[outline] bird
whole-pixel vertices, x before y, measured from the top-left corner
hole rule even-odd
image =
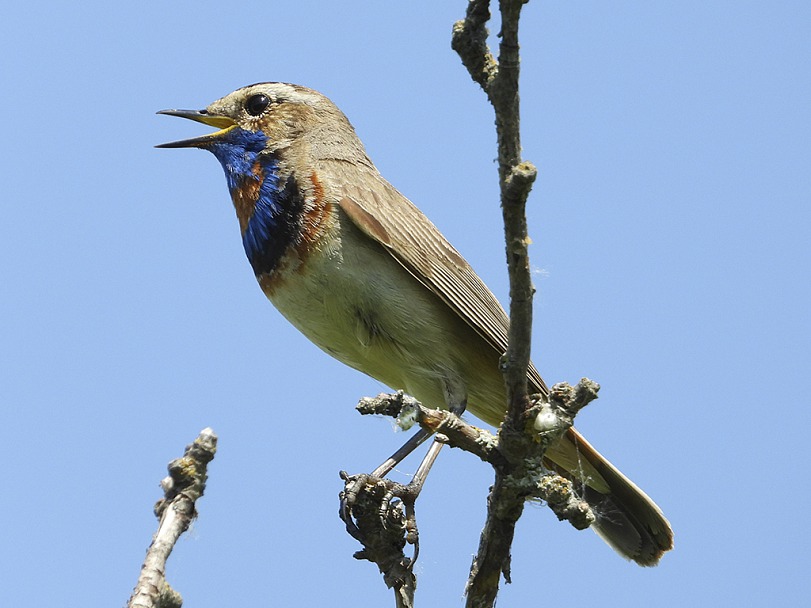
[[[198,110],[163,110],[158,113],[190,119],[218,129],[202,136],[158,145],[162,148],[196,148],[211,151],[222,166],[236,215],[246,256],[262,291],[279,312],[314,344],[339,361],[431,406],[469,412],[492,426],[499,426],[506,411],[506,393],[498,361],[507,348],[509,319],[500,303],[463,257],[420,210],[381,176],[345,114],[328,97],[301,85],[267,81],[243,87]],[[642,566],[654,566],[673,545],[673,529],[657,504],[595,449],[572,427],[545,453],[550,465],[582,486],[582,492],[599,517],[591,527],[621,556]],[[529,392],[548,395],[548,388],[531,362],[528,369]]]

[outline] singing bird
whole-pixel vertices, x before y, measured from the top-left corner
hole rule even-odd
[[[220,129],[204,136],[157,146],[165,148],[193,147],[211,151],[222,165],[239,224],[244,249],[261,289],[282,315],[321,349],[345,364],[434,407],[466,410],[495,427],[505,414],[505,388],[498,364],[507,347],[508,318],[499,302],[466,261],[422,212],[381,176],[347,118],[328,98],[313,90],[294,84],[271,82],[245,86],[200,110],[165,110],[160,113],[191,119]],[[654,566],[673,543],[672,527],[656,504],[572,428],[546,453],[555,468],[579,483],[599,518],[592,527],[621,555],[643,566]],[[549,392],[536,368],[530,364],[528,379],[531,393]]]

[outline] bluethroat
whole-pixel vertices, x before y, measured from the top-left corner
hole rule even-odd
[[[398,390],[402,390],[430,406],[469,411],[489,424],[498,425],[504,417],[506,396],[498,363],[507,346],[508,318],[499,302],[462,257],[423,213],[379,174],[345,115],[328,98],[306,87],[283,83],[260,83],[241,88],[201,110],[167,110],[160,113],[188,118],[220,129],[211,134],[159,146],[171,148],[194,147],[211,151],[221,163],[236,212],[245,253],[264,294],[288,320],[321,349],[342,362]],[[672,527],[656,504],[572,428],[546,453],[554,468],[580,483],[599,517],[594,530],[621,555],[644,566],[654,566],[673,543]],[[530,393],[549,392],[533,364],[527,370]]]

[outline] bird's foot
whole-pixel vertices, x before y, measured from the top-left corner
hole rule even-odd
[[[356,559],[367,559],[376,563],[386,573],[394,563],[410,571],[419,554],[419,539],[415,513],[415,502],[422,488],[422,481],[413,481],[408,484],[401,484],[387,479],[366,474],[350,475],[342,471],[341,476],[345,483],[344,489],[340,494],[340,515],[349,534],[364,545],[364,549],[355,554]],[[409,559],[403,552],[406,543],[413,545],[413,556]]]

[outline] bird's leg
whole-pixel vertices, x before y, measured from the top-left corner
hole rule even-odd
[[[346,526],[348,532],[356,539],[367,545],[365,535],[353,518],[352,510],[358,504],[361,493],[366,490],[378,495],[379,499],[378,521],[385,529],[388,522],[396,522],[406,530],[406,542],[414,545],[414,554],[409,563],[412,567],[419,553],[418,531],[415,514],[415,502],[421,491],[428,474],[444,445],[442,441],[434,440],[410,482],[406,485],[382,478],[387,474],[400,462],[433,434],[430,430],[420,429],[399,449],[370,474],[366,475],[349,476],[342,471],[342,477],[346,482],[345,490],[341,494],[341,502],[340,515]],[[461,416],[467,405],[463,402],[457,406],[449,408],[452,413]],[[400,505],[394,499],[398,499],[405,511],[404,518],[401,510],[392,511],[392,505]]]
[[[420,428],[416,433],[393,454],[373,471],[369,476],[375,478],[381,478],[388,474],[393,468],[403,460],[433,434],[431,431]]]
[[[431,431],[421,428],[405,443],[394,453],[369,474],[363,474],[350,476],[342,472],[341,476],[346,481],[345,490],[341,493],[340,502],[340,518],[345,522],[348,532],[359,541],[363,542],[363,535],[352,517],[352,508],[357,504],[360,493],[368,486],[382,484],[387,488],[381,502],[380,511],[381,521],[388,515],[388,508],[391,502],[395,497],[399,498],[402,493],[409,493],[408,486],[391,481],[384,478],[389,472],[433,434]],[[430,463],[423,472],[425,462],[428,458],[427,454],[418,470],[423,481],[430,466]],[[431,459],[431,465],[436,458],[437,449]],[[431,446],[437,445],[442,446],[435,442]]]

